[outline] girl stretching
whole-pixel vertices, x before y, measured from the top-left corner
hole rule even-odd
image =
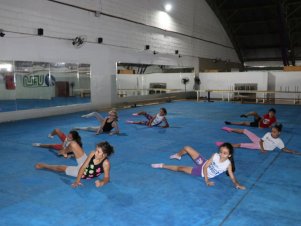
[[[164,128],[168,128],[169,126],[169,125],[165,116],[167,115],[167,111],[165,108],[161,108],[159,112],[155,115],[153,116],[145,112],[144,111],[132,114],[134,116],[138,116],[142,115],[146,117],[147,121],[133,121],[127,120],[126,123],[131,124],[135,124],[146,125],[150,127],[155,126],[159,126],[163,123],[164,125],[160,127]]]
[[[162,163],[150,165],[154,168],[162,168],[167,169],[173,171],[177,171],[182,172],[196,176],[200,176],[204,177],[204,180],[207,186],[213,186],[215,182],[213,182],[208,179],[213,178],[226,171],[233,183],[237,189],[245,189],[245,187],[239,184],[234,175],[235,167],[233,156],[233,148],[231,144],[227,143],[223,143],[219,148],[219,153],[214,153],[208,161],[200,155],[196,150],[191,147],[187,146],[182,149],[182,150],[175,154],[170,156],[170,159],[175,159],[180,160],[183,155],[188,154],[192,158],[196,165],[195,167],[181,166],[170,165],[166,165]]]
[[[262,151],[260,152],[272,151],[276,148],[278,148],[283,151],[288,153],[300,155],[301,153],[293,150],[288,149],[284,144],[281,138],[280,139],[280,134],[282,129],[282,125],[281,124],[277,124],[272,127],[271,132],[266,133],[263,137],[264,138],[260,138],[253,133],[246,129],[235,129],[227,127],[223,127],[222,129],[228,132],[232,132],[237,133],[244,134],[253,142],[251,143],[246,143],[232,144],[234,148],[238,148],[255,149]],[[218,146],[220,145],[224,142],[216,142],[217,147]]]
[[[44,169],[59,172],[65,172],[65,174],[71,176],[76,177],[75,181],[72,185],[73,188],[77,187],[82,184],[80,179],[91,179],[98,176],[102,173],[104,173],[104,178],[101,180],[96,180],[95,183],[96,187],[100,187],[108,183],[110,179],[110,163],[108,158],[114,151],[113,147],[107,142],[102,142],[96,145],[96,150],[91,152],[87,158],[86,154],[84,152],[76,151],[74,152],[78,165],[76,166],[54,165],[50,165],[42,163],[35,164],[36,169]]]
[[[68,153],[72,153],[75,149],[82,149],[82,146],[81,137],[80,137],[78,132],[73,130],[70,131],[67,136],[63,133],[60,129],[56,128],[47,136],[52,139],[55,135],[59,137],[59,139],[63,142],[60,144],[49,144],[33,143],[32,146],[37,147],[55,149],[53,150],[57,150],[59,155],[63,155],[65,157],[69,156],[68,155]]]
[[[96,132],[96,135],[103,133],[108,133],[111,135],[115,134],[119,134],[118,120],[118,115],[116,111],[112,110],[108,112],[108,116],[104,118],[98,113],[97,112],[93,112],[82,116],[80,117],[87,118],[95,117],[100,124],[99,126],[95,127],[82,127],[72,128],[75,130],[80,130]]]

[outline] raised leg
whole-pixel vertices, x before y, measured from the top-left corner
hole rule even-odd
[[[177,153],[169,157],[172,159],[181,159],[181,157],[187,153],[193,160],[197,158],[197,156],[198,158],[200,154],[196,150],[189,146],[186,146]]]
[[[98,112],[92,112],[88,114],[81,116],[84,118],[88,118],[95,117],[99,123],[102,123],[104,119]]]

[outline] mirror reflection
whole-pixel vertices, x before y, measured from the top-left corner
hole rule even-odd
[[[165,93],[173,93],[178,92],[189,91],[193,90],[194,86],[194,68],[190,67],[163,65],[145,64],[123,63],[117,62],[116,78],[116,82],[117,92],[118,97],[123,97],[143,95],[147,95]]]
[[[60,62],[56,63],[25,61],[0,61],[0,112],[31,109],[58,106],[75,104],[88,103],[90,102],[90,64],[76,64]]]

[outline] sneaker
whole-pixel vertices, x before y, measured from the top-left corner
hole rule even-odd
[[[227,121],[224,121],[225,124],[230,125],[231,125],[231,122]]]
[[[42,144],[40,143],[32,143],[32,146],[34,147],[38,147]]]
[[[131,124],[135,123],[134,122],[134,121],[127,120],[126,123]]]
[[[226,127],[222,127],[222,130],[224,130],[228,132],[232,132],[234,130],[232,128]]]
[[[240,115],[240,117],[242,117],[247,118],[248,116],[244,114]]]
[[[173,159],[181,160],[179,159],[181,159],[181,155],[180,157],[177,153],[172,155],[168,158]]]
[[[223,142],[215,142],[215,144],[218,148],[219,147],[225,143]]]
[[[53,135],[49,134],[48,133],[48,138],[53,139],[55,137]]]
[[[154,168],[163,168],[163,163],[158,163],[154,164],[151,164],[151,167]]]
[[[134,116],[138,116],[140,114],[136,113],[131,114]]]

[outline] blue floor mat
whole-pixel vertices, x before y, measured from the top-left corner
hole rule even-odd
[[[107,140],[115,147],[115,153],[111,157],[111,182],[101,188],[96,188],[93,181],[83,181],[84,186],[74,189],[70,186],[74,179],[65,175],[42,170],[35,170],[34,165],[38,162],[45,162],[51,164],[75,165],[75,160],[59,158],[53,150],[32,147],[32,142],[53,143],[59,140],[46,137],[53,128],[61,128],[66,134],[73,127],[97,125],[96,119],[84,119],[79,117],[86,112],[5,123],[0,124],[0,169],[2,173],[0,177],[0,225],[83,225],[124,226],[143,225],[167,226],[234,225],[298,225],[301,221],[300,205],[301,201],[301,157],[284,153],[278,150],[264,154],[254,150],[235,149],[236,177],[248,189],[244,191],[235,189],[230,179],[224,174],[212,179],[215,183],[215,187],[207,187],[202,178],[150,167],[150,163],[161,163],[192,166],[194,165],[189,157],[185,156],[180,160],[170,160],[169,156],[180,150],[183,146],[188,145],[198,150],[207,159],[218,150],[214,143],[219,140],[235,143],[248,141],[244,135],[229,133],[221,130],[225,120],[240,121],[239,114],[254,110],[262,115],[271,107],[276,108],[278,120],[283,123],[284,127],[281,137],[289,148],[301,151],[300,145],[301,117],[301,107],[293,105],[260,105],[217,102],[211,103],[183,101],[128,109],[119,111],[120,136],[111,136],[107,134],[96,135],[92,132],[80,131],[85,150],[88,154],[101,141]],[[165,107],[168,112],[167,118],[171,127],[167,129],[125,124],[125,120],[144,120],[143,117],[133,117],[132,113],[144,110],[153,115],[159,111],[160,107]],[[269,130],[248,128],[261,137]],[[102,112],[104,116],[108,113]]]

